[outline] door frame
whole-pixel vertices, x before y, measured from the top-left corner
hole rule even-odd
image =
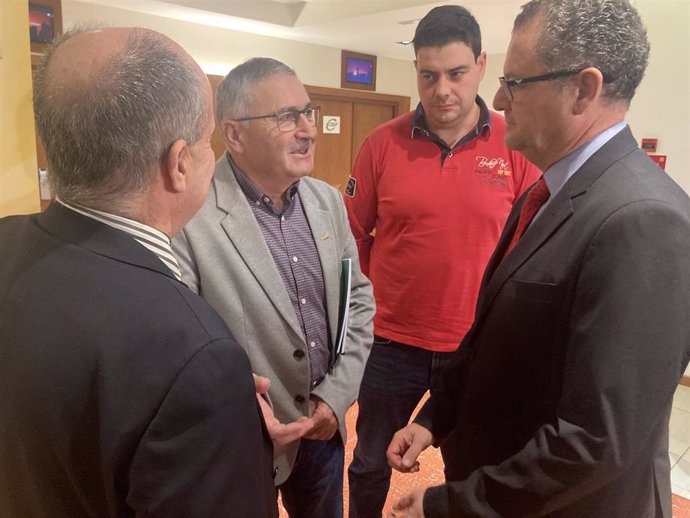
[[[304,84],[305,88],[310,96],[317,96],[323,98],[334,100],[356,102],[366,103],[387,104],[393,106],[394,117],[410,111],[410,98],[406,96],[402,96],[372,92],[325,87],[309,85]]]

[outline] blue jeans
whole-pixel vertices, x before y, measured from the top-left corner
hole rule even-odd
[[[358,440],[348,472],[349,482],[349,518],[381,518],[390,483],[391,471],[386,458],[386,451],[395,432],[407,425],[412,413],[422,397],[436,381],[443,367],[450,361],[453,353],[442,353],[429,351],[381,338],[376,336],[361,383],[358,401],[359,411],[356,426]]]
[[[288,478],[278,489],[281,495],[283,504],[290,518],[343,518],[343,486],[344,448],[340,435],[337,430],[334,437],[327,441],[321,441],[302,439],[299,448],[294,466]]]

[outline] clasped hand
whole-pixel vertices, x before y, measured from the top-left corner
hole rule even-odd
[[[309,417],[302,416],[295,421],[288,423],[282,423],[276,418],[270,405],[264,396],[270,388],[270,379],[253,374],[257,399],[259,403],[270,437],[278,445],[284,445],[304,437],[311,440],[330,440],[338,429],[338,420],[330,406],[323,401],[313,396],[309,402]]]

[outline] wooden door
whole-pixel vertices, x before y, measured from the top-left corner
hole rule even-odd
[[[317,105],[321,107],[315,158],[315,169],[312,176],[323,180],[342,191],[347,183],[356,156],[363,141],[372,130],[384,122],[409,110],[411,98],[407,97],[305,85],[313,105]],[[340,116],[340,134],[329,134],[323,132],[323,115]],[[211,142],[217,159],[225,152],[225,145],[221,127],[216,127]],[[215,97],[217,87],[223,76],[207,75]]]
[[[211,146],[215,154],[216,160],[225,153],[226,147],[222,127],[216,124],[211,140]],[[207,75],[207,77],[211,86],[214,100],[214,117],[215,115],[215,100],[218,86],[224,77],[225,76],[211,75]]]
[[[409,110],[410,101],[409,97],[328,88],[305,85],[313,104],[322,107],[318,129],[318,136],[313,177],[321,179],[342,191],[345,186],[361,144],[369,133],[379,125]],[[323,133],[323,120],[325,116],[340,116],[340,134]]]
[[[366,138],[375,128],[398,115],[397,111],[393,105],[368,102],[353,102],[353,119],[356,123],[353,125],[352,146],[352,162],[353,166],[356,157],[362,144]],[[407,104],[409,105],[409,98]]]
[[[351,143],[353,139],[353,110],[352,101],[327,98],[315,98],[311,96],[312,104],[320,106],[320,119],[317,125],[318,133],[316,148],[314,177],[318,178],[341,190],[344,188],[348,176],[343,177],[343,170],[351,170],[352,160]],[[340,134],[323,133],[323,121],[325,116],[340,116]]]

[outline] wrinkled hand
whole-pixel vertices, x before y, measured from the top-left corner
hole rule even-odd
[[[293,422],[285,424],[281,423],[275,416],[271,407],[263,395],[266,394],[270,386],[270,379],[253,374],[257,399],[259,403],[269,435],[274,443],[281,446],[294,441],[302,437],[314,428],[315,423],[312,419],[304,416]]]
[[[309,415],[314,424],[313,429],[303,437],[307,439],[316,440],[330,440],[338,429],[338,420],[330,406],[322,400],[312,395],[309,401]]]
[[[425,489],[419,489],[402,498],[394,504],[391,511],[386,518],[424,518],[423,505],[423,500]]]
[[[433,441],[433,437],[430,431],[419,424],[412,423],[395,433],[387,450],[386,455],[389,465],[398,471],[405,473],[419,471],[419,463],[417,459],[421,452],[431,445]]]

